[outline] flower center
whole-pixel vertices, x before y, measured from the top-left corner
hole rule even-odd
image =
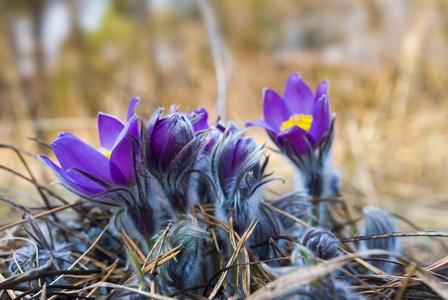
[[[108,158],[109,160],[111,155],[112,150],[108,150],[102,147],[99,147],[97,150],[102,154]]]
[[[314,118],[310,115],[295,114],[290,117],[290,119],[282,123],[280,129],[282,131],[293,126],[297,126],[303,129],[308,132],[311,126],[313,119]]]
[[[108,159],[110,159],[111,153],[113,151],[110,151],[103,153]]]

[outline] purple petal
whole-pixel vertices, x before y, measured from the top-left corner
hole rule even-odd
[[[263,106],[263,112],[264,118],[267,124],[269,124],[272,129],[278,129],[275,131],[278,131],[282,123],[287,120],[292,114],[288,108],[285,104],[282,98],[274,91],[269,89],[264,89]]]
[[[70,189],[74,190],[79,193],[80,193],[89,197],[99,194],[106,190],[98,184],[90,180],[87,184],[79,184],[76,180],[72,178],[70,174],[66,172],[61,168],[54,163],[47,157],[43,156],[38,157],[49,167],[59,179],[65,185]]]
[[[282,150],[288,152],[286,153],[292,156],[304,154],[306,154],[308,151],[307,139],[313,149],[315,144],[313,138],[306,131],[301,128],[297,126],[293,126],[276,135],[276,141]]]
[[[196,118],[197,118],[192,124],[194,131],[197,132],[205,130],[209,128],[208,122],[208,114],[205,108],[201,107],[200,108],[187,114],[187,118],[191,121]]]
[[[132,117],[134,114],[135,108],[140,100],[140,97],[135,97],[131,99],[128,107],[127,116],[127,121],[129,121]]]
[[[146,123],[146,125],[147,139],[150,140],[156,123],[158,122],[162,114],[164,109],[162,108],[158,108],[156,111],[150,118]]]
[[[224,153],[222,155],[222,159],[220,162],[218,170],[219,170],[219,175],[222,187],[224,188],[224,192],[227,193],[228,190],[231,185],[233,179],[234,181],[235,179],[235,175],[234,170],[232,167],[235,163],[234,161],[236,157],[237,143],[234,143],[234,145],[226,145],[226,149],[224,149]]]
[[[245,124],[245,127],[255,126],[260,127],[264,129],[275,133],[279,131],[279,130],[277,127],[276,129],[272,128],[265,120],[258,119],[260,120],[254,120]]]
[[[326,81],[321,82],[318,86],[316,90],[316,95],[315,99],[319,99],[323,96],[325,95],[327,98],[328,99],[329,99],[328,92],[329,81],[328,80],[324,80]]]
[[[323,138],[328,130],[329,129],[330,121],[329,103],[327,95],[324,94],[318,99],[314,109],[313,115],[313,120],[310,128],[309,133],[313,138],[316,142],[316,145],[320,143]]]
[[[135,183],[134,162],[134,156],[137,160],[139,157],[140,145],[136,144],[134,140],[128,137],[129,135],[136,137],[138,142],[138,118],[135,114],[129,121],[118,140],[117,138],[118,143],[113,148],[110,158],[110,172],[113,180],[116,185],[125,186],[130,186]]]
[[[296,73],[290,75],[287,81],[284,93],[284,100],[286,104],[290,111],[294,114],[298,114],[311,115],[315,101],[315,97],[312,91],[301,78],[300,73]]]
[[[177,113],[169,116],[157,122],[150,141],[151,145],[150,146],[152,150],[153,159],[158,163],[160,172],[164,172],[168,170],[172,162],[180,152],[194,137],[194,132],[190,122],[187,119],[185,115]],[[190,146],[189,150],[184,152],[183,156],[188,157],[190,156],[192,149]]]
[[[230,120],[230,121],[227,122],[227,125],[223,124],[222,122],[218,122],[215,127],[217,129],[222,133],[227,132],[226,135],[227,136],[231,134],[235,134],[241,131],[238,125],[234,122]]]
[[[213,127],[206,131],[207,132],[208,140],[202,148],[201,151],[202,154],[209,153],[217,143],[218,142],[220,137],[221,137],[221,131],[218,129],[214,127]]]
[[[105,148],[109,150],[112,148],[118,136],[125,126],[119,119],[114,116],[106,114],[100,112],[98,115],[98,128],[100,141],[100,145]]]
[[[62,168],[72,174],[70,175],[75,181],[81,185],[88,185],[92,183],[92,180],[88,178],[79,172],[70,169],[74,168],[79,169],[108,184],[113,184],[113,183],[109,170],[109,159],[89,145],[83,142],[71,134],[69,133],[61,133],[58,138],[51,143],[53,151],[59,162]]]
[[[117,144],[124,138],[128,135],[131,135],[138,139],[139,138],[138,115],[134,115],[128,122],[121,132],[120,132],[115,141],[114,145],[110,149],[113,151]]]

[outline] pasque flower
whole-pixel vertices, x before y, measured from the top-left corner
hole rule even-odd
[[[190,204],[189,187],[193,167],[194,167],[199,152],[204,143],[201,143],[199,135],[197,138],[192,122],[185,114],[174,112],[161,119],[163,109],[159,109],[147,123],[146,128],[146,137],[144,145],[144,154],[145,164],[150,173],[156,178],[169,203],[172,210],[175,214],[187,212]],[[198,130],[202,130],[203,122],[199,119]],[[200,115],[195,117],[200,119]]]
[[[51,143],[53,151],[60,165],[60,168],[48,158],[44,156],[39,156],[53,171],[59,178],[64,186],[70,190],[84,197],[89,198],[96,196],[109,190],[110,188],[118,186],[131,186],[135,184],[135,176],[132,156],[137,153],[133,152],[133,142],[128,136],[131,136],[138,140],[139,135],[138,128],[138,119],[134,112],[135,105],[139,99],[133,98],[128,110],[128,122],[125,126],[120,120],[113,116],[99,112],[98,119],[98,125],[101,147],[97,149],[87,144],[68,132],[64,133],[60,133],[58,138]],[[134,146],[138,150],[138,146]]]
[[[154,212],[158,210],[158,204],[149,200],[150,188],[145,176],[140,176],[138,169],[140,159],[141,137],[139,130],[139,119],[134,110],[140,98],[133,98],[130,102],[127,113],[127,123],[125,124],[115,117],[104,113],[98,113],[98,127],[101,146],[96,149],[82,141],[70,133],[60,133],[58,138],[51,143],[53,151],[60,165],[60,167],[44,155],[39,158],[48,165],[60,180],[63,186],[82,197],[104,203],[111,203],[126,210],[122,218],[123,224],[127,227],[133,227],[144,236],[154,233],[156,228],[155,221],[156,217]],[[127,228],[131,233],[134,228]]]
[[[263,196],[260,187],[271,181],[280,178],[266,179],[264,172],[268,161],[267,157],[262,164],[261,160],[265,153],[265,145],[258,146],[252,137],[243,137],[241,132],[230,134],[223,133],[214,151],[211,169],[213,180],[219,195],[220,200],[215,203],[216,214],[222,220],[226,222],[229,220],[230,210],[233,209],[234,228],[237,233],[241,235],[245,231],[252,220],[256,215]]]
[[[311,228],[305,231],[301,239],[301,244],[307,248],[312,252],[315,257],[321,258],[327,260],[335,257],[340,255],[338,248],[340,241],[335,237],[333,233],[325,229],[319,228]]]
[[[339,177],[337,172],[331,163],[330,155],[333,138],[334,115],[330,116],[330,109],[328,91],[328,81],[321,82],[314,93],[303,80],[300,74],[296,73],[289,76],[284,93],[282,97],[272,90],[265,89],[263,99],[263,110],[264,120],[257,120],[247,123],[246,126],[258,126],[264,128],[277,146],[298,168],[297,177],[296,191],[305,190],[310,198],[322,198],[338,196],[337,186]],[[313,209],[321,224],[328,224],[329,218],[327,203],[316,205]]]
[[[195,133],[206,130],[209,128],[208,121],[208,114],[205,108],[201,107],[198,108],[198,109],[191,112],[186,115],[192,124]]]
[[[316,149],[322,142],[330,129],[331,122],[328,92],[328,81],[322,82],[318,87],[315,95],[312,91],[301,78],[300,74],[296,73],[289,76],[284,93],[283,98],[274,91],[270,89],[265,89],[263,100],[263,110],[264,120],[257,120],[247,123],[246,126],[258,126],[266,129],[273,141],[284,151],[292,156],[305,154],[312,150]]]
[[[178,255],[174,258],[161,266],[158,270],[160,275],[164,281],[172,290],[181,290],[193,286],[198,279],[201,271],[200,267],[203,259],[203,250],[202,244],[205,239],[209,240],[209,233],[200,227],[196,219],[190,215],[182,215],[178,220],[174,222],[173,226],[170,230],[163,245],[163,252],[167,252],[175,247],[180,246]],[[164,232],[154,235],[153,240],[159,239]],[[158,255],[155,251],[152,258],[154,258]]]

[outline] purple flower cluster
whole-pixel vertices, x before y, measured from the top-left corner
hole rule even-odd
[[[283,97],[266,88],[263,98],[263,120],[255,120],[245,125],[263,127],[281,152],[294,164],[298,180],[295,192],[268,203],[264,201],[264,188],[268,182],[282,178],[273,178],[266,171],[269,157],[266,153],[266,145],[259,145],[234,123],[209,125],[208,112],[202,107],[193,111],[180,112],[174,105],[166,115],[161,107],[148,119],[141,118],[134,112],[140,98],[131,98],[124,123],[113,115],[98,113],[99,146],[95,148],[69,133],[61,133],[51,144],[57,163],[45,156],[39,157],[55,174],[63,186],[83,198],[114,207],[115,213],[112,222],[117,232],[123,231],[139,242],[147,253],[163,234],[164,245],[159,246],[166,252],[179,246],[179,255],[158,268],[158,276],[144,274],[137,260],[130,255],[137,276],[130,283],[145,290],[156,277],[163,279],[163,292],[187,289],[197,283],[202,271],[201,265],[204,260],[203,244],[209,237],[207,230],[193,215],[203,215],[203,211],[193,211],[192,206],[196,204],[206,205],[214,214],[214,221],[220,222],[216,243],[224,244],[224,254],[230,254],[231,245],[226,231],[221,225],[232,221],[231,226],[241,238],[253,220],[259,221],[248,241],[258,260],[268,260],[290,254],[292,266],[277,271],[281,273],[296,268],[306,267],[340,256],[340,239],[331,231],[328,204],[335,199],[318,199],[338,197],[339,174],[330,161],[335,117],[330,112],[328,80],[319,84],[314,94],[297,73],[288,77]],[[346,299],[362,299],[346,292],[345,283],[335,279],[334,271],[331,276],[297,289],[295,296],[319,295],[322,299],[332,293]],[[376,208],[365,208],[362,235],[373,235],[396,231],[396,224],[389,213]],[[381,249],[400,252],[398,242],[393,239],[373,239],[360,243],[360,249]],[[390,256],[376,256],[384,260],[372,264],[389,272],[395,270],[392,264],[383,261]],[[65,246],[48,248],[55,253],[65,253]],[[169,232],[162,231],[169,222],[174,224]],[[29,249],[18,255],[25,257]],[[309,222],[317,226],[310,229]],[[280,260],[271,260],[281,265]]]
[[[143,120],[133,112],[140,98],[134,98],[130,100],[126,124],[113,116],[101,112],[98,116],[98,126],[100,145],[97,149],[82,141],[70,133],[62,133],[51,144],[59,166],[46,156],[40,156],[41,160],[49,166],[66,188],[84,198],[117,207],[114,225],[117,230],[125,230],[132,236],[144,239],[148,245],[151,236],[160,230],[162,224],[169,220],[177,219],[180,214],[189,213],[194,203],[214,203],[217,217],[227,222],[233,209],[234,228],[241,235],[256,215],[262,199],[261,187],[270,181],[264,174],[266,163],[261,163],[264,152],[264,146],[258,146],[252,137],[245,137],[238,127],[231,122],[227,127],[219,123],[215,126],[209,127],[207,111],[203,108],[190,112],[180,112],[174,105],[166,116],[162,116],[163,109],[159,109],[147,120]]]

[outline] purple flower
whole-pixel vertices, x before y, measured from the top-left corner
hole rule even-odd
[[[209,128],[208,121],[208,114],[205,108],[201,107],[200,107],[196,110],[191,112],[186,115],[192,124],[195,133],[206,130]]]
[[[237,233],[241,235],[245,231],[252,220],[256,215],[263,195],[260,188],[265,184],[279,178],[267,179],[264,172],[268,159],[261,163],[261,159],[264,155],[264,146],[258,146],[252,137],[243,137],[241,132],[236,134],[222,135],[214,151],[211,168],[212,176],[220,201],[215,202],[216,212],[217,216],[226,223],[229,219],[230,209],[234,209],[234,228]]]
[[[134,113],[134,109],[140,98],[132,98],[127,112],[128,120],[126,125],[113,116],[102,113],[98,114],[98,125],[101,147],[97,149],[85,143],[70,133],[60,133],[58,138],[51,143],[53,151],[60,165],[60,167],[48,158],[44,156],[39,156],[52,170],[57,176],[65,187],[79,195],[88,198],[101,194],[115,187],[129,187],[135,185],[136,180],[135,176],[133,158],[137,158],[140,155],[132,150],[139,150],[139,145],[133,145],[130,135],[138,141],[139,137],[138,126],[138,118]]]
[[[197,174],[197,180],[192,180],[192,190],[197,201],[201,204],[215,203],[218,198],[216,188],[212,179],[213,175],[211,171],[211,167],[212,161],[216,147],[223,136],[227,136],[241,132],[237,125],[230,121],[227,126],[219,122],[215,126],[209,127],[208,122],[208,115],[206,110],[202,107],[197,110],[187,114],[187,118],[191,120],[195,133],[198,134],[205,133],[203,147],[201,148],[193,171]]]
[[[140,160],[141,136],[139,132],[139,117],[133,113],[140,98],[132,98],[127,111],[127,125],[115,117],[104,113],[98,113],[98,127],[101,147],[97,149],[85,143],[70,133],[61,133],[58,138],[51,143],[53,151],[60,165],[60,167],[44,155],[40,157],[43,162],[47,164],[61,181],[62,185],[79,196],[92,200],[98,200],[104,203],[111,203],[125,210],[124,214],[119,213],[120,219],[114,218],[116,228],[125,227],[130,235],[146,237],[154,233],[158,225],[157,217],[159,209],[157,201],[152,201],[150,188],[147,178],[140,175],[138,168]]]
[[[289,75],[283,97],[279,96],[275,91],[268,89],[264,90],[263,109],[264,120],[257,120],[247,123],[246,126],[258,126],[264,128],[277,146],[295,165],[299,170],[297,178],[296,191],[306,191],[308,198],[323,198],[337,196],[337,173],[331,163],[330,155],[334,132],[334,115],[330,117],[330,112],[328,92],[328,80],[320,83],[314,94],[301,78],[299,73]],[[314,204],[313,211],[321,224],[329,225],[328,206],[333,204],[324,202]]]
[[[188,188],[191,177],[191,172],[195,164],[199,151],[203,145],[196,136],[192,123],[186,115],[176,112],[170,114],[164,118],[160,118],[164,109],[159,109],[147,123],[146,128],[146,136],[144,157],[146,166],[149,171],[158,181],[166,197],[170,203],[172,209],[175,213],[186,212],[190,204],[188,192]]]
[[[331,122],[328,92],[328,81],[322,82],[318,87],[315,95],[312,91],[301,78],[300,74],[296,73],[289,76],[284,93],[283,98],[274,91],[269,89],[264,90],[263,107],[264,120],[257,120],[247,123],[246,126],[258,126],[266,129],[273,141],[284,151],[292,155],[299,155],[308,153],[310,148],[313,150],[317,148],[329,131]]]

